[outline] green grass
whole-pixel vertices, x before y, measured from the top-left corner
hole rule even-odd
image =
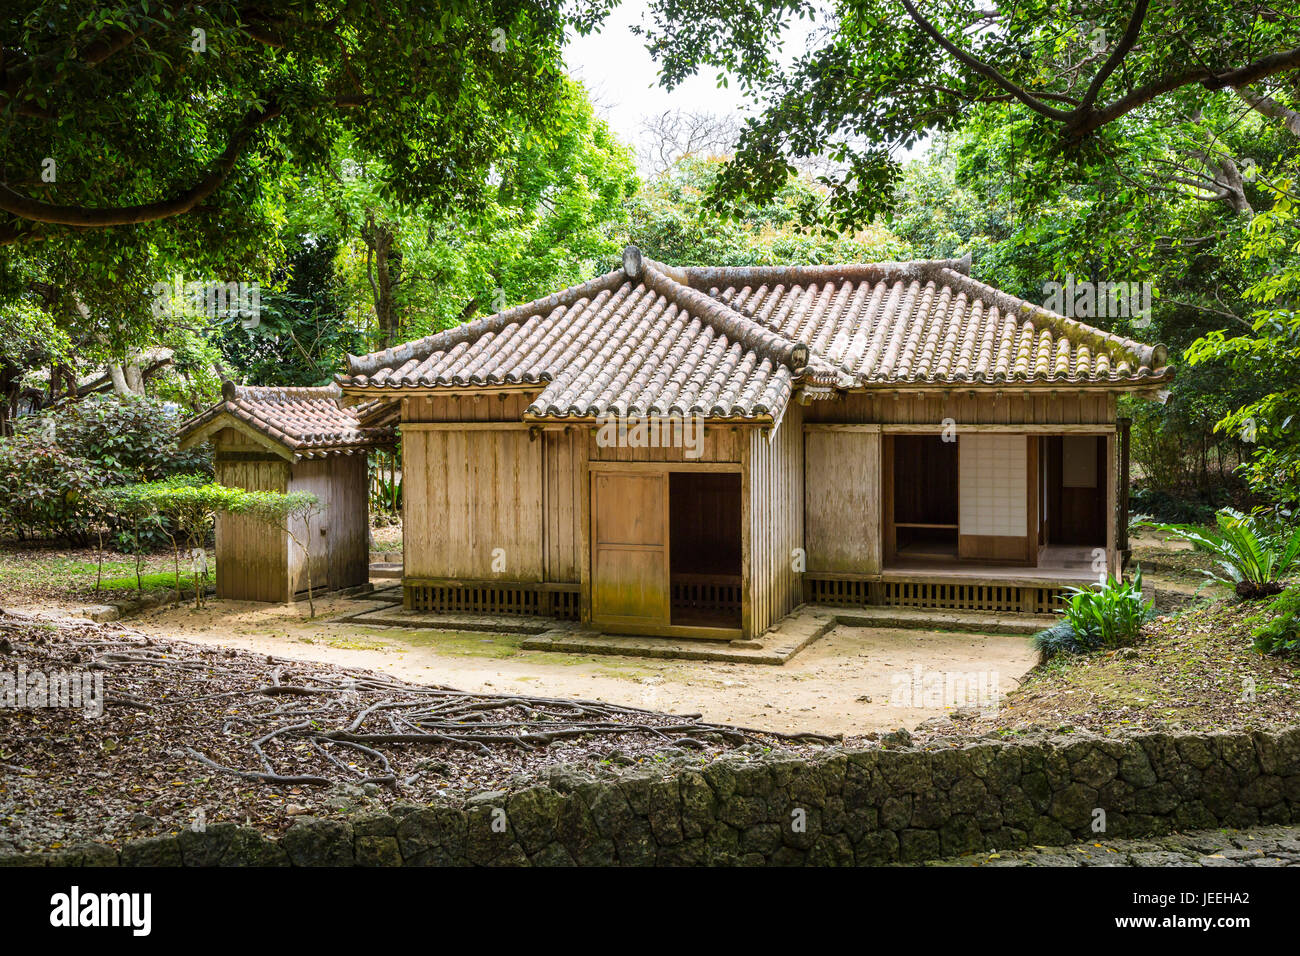
[[[176,584],[175,570],[171,572],[153,572],[142,574],[140,580],[141,589],[145,592],[174,589]],[[135,592],[137,588],[137,580],[133,570],[128,575],[104,579],[99,587],[102,592]],[[186,567],[182,566],[180,576],[182,589],[193,588],[192,575]],[[209,580],[213,580],[214,568],[211,562],[209,568]]]
[[[103,579],[98,593],[96,588],[99,566],[93,549],[74,549],[6,543],[0,546],[0,591],[14,604],[48,601],[71,604],[92,602],[105,596],[128,596],[137,592],[135,556],[105,551],[102,568]],[[174,557],[169,551],[144,555],[141,570],[144,593],[175,588]],[[187,562],[181,562],[182,587],[191,586],[192,582]],[[209,552],[209,581],[213,579],[216,558]]]

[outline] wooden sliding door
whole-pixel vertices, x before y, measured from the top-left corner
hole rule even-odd
[[[614,631],[629,627],[667,626],[670,622],[668,520],[669,504],[667,471],[655,472],[598,472],[592,474],[592,624],[598,628]]]

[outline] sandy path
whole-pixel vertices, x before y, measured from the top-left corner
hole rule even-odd
[[[770,729],[852,734],[914,726],[967,700],[924,699],[921,690],[951,672],[974,684],[981,672],[1005,694],[1035,662],[1027,637],[840,627],[783,666],[757,665],[566,654],[520,650],[518,635],[381,628],[327,619],[377,606],[371,602],[333,598],[317,602],[318,620],[306,620],[306,606],[273,606],[241,602],[213,601],[208,609],[174,608],[153,612],[128,623],[146,632],[294,658],[368,668],[418,682],[445,684],[466,690],[592,698],[678,713],[701,713],[707,719]]]

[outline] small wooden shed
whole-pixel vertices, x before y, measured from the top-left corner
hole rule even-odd
[[[369,581],[367,451],[394,444],[394,429],[372,425],[366,414],[378,405],[343,408],[338,387],[248,387],[225,382],[222,401],[182,425],[178,436],[181,449],[206,440],[213,443],[216,480],[223,485],[250,490],[313,493],[324,504],[324,514],[312,521],[311,579],[313,591],[338,590],[365,584]],[[216,589],[218,598],[288,603],[305,594],[308,578],[305,554],[291,536],[252,519],[227,515],[218,517],[216,528]],[[301,539],[306,529],[294,528]]]

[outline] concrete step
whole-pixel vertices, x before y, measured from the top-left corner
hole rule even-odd
[[[969,632],[974,633],[1015,634],[1031,635],[1058,622],[1059,615],[1039,615],[883,606],[841,607],[822,605],[806,605],[808,609],[820,615],[831,616],[839,623],[847,626]]]
[[[722,642],[674,638],[611,635],[584,628],[559,628],[524,639],[520,645],[523,649],[564,653],[625,656],[774,665],[782,665],[833,628],[836,623],[835,618],[799,610],[756,639]]]

